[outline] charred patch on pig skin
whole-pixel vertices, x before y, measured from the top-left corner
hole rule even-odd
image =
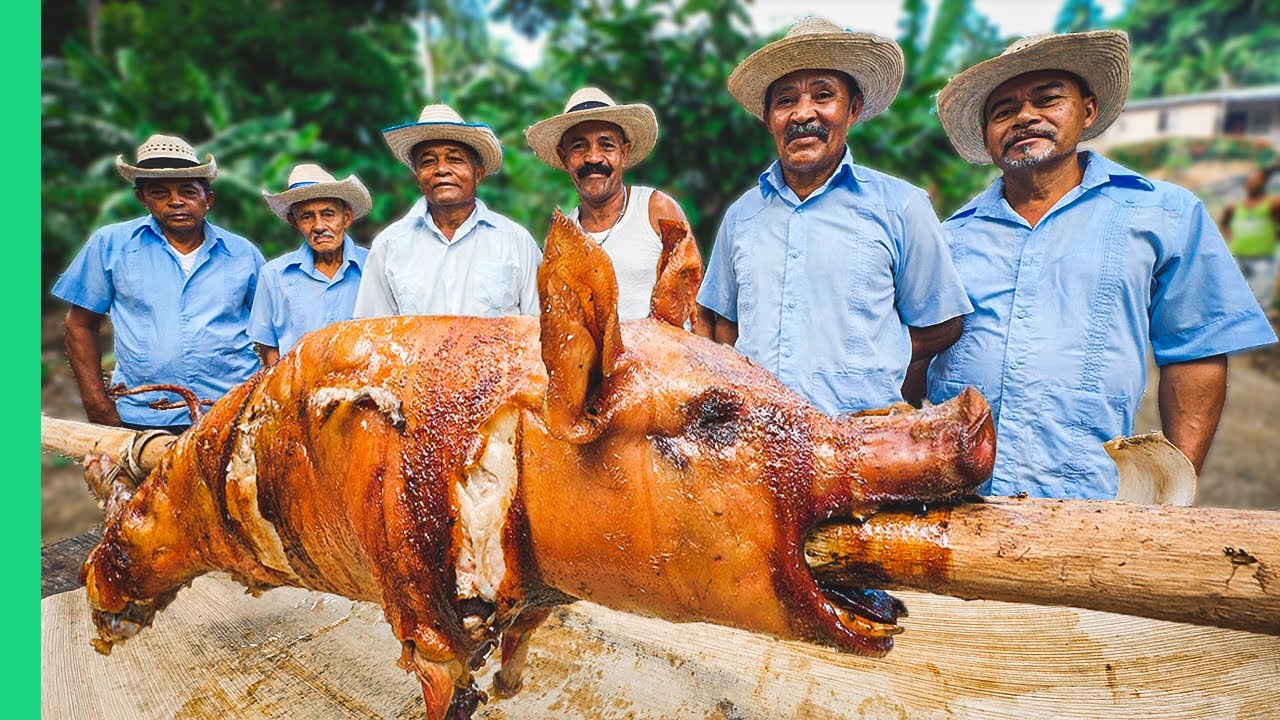
[[[738,440],[739,434],[738,423],[743,407],[743,400],[737,393],[721,388],[713,387],[703,392],[688,403],[686,411],[688,415],[691,434],[710,443],[714,446],[723,447],[733,444]]]

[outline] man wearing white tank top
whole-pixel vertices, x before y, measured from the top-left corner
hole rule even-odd
[[[604,91],[589,87],[575,91],[566,104],[563,113],[526,128],[525,138],[538,157],[549,165],[567,171],[579,195],[580,205],[567,215],[602,246],[613,264],[618,284],[618,310],[621,321],[650,316],[650,304],[662,250],[658,220],[663,218],[688,223],[679,205],[669,195],[649,187],[626,185],[623,172],[644,160],[654,147],[658,130],[656,117],[651,107],[641,104],[617,105]]]

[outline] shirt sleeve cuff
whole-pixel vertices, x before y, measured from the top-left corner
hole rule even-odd
[[[1172,363],[1191,361],[1216,355],[1242,351],[1276,342],[1277,338],[1259,307],[1255,307],[1198,327],[1152,339],[1153,352],[1157,365],[1161,366]]]
[[[719,292],[700,292],[697,298],[697,303],[732,322],[737,322],[736,306],[720,296]]]
[[[903,313],[902,318],[904,323],[912,327],[926,327],[938,324],[973,312],[973,307],[966,294],[961,291],[954,294],[948,298],[943,297],[939,294],[931,299],[925,306],[909,314]]]
[[[98,314],[106,314],[110,308],[110,301],[102,299],[86,297],[80,294],[59,286],[55,286],[50,292],[54,296],[65,302],[72,304]]]
[[[279,343],[275,333],[259,328],[250,328],[248,334],[251,341],[265,346],[274,347],[278,347]]]

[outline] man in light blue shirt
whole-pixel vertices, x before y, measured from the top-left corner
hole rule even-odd
[[[1032,496],[1112,499],[1117,493],[1118,472],[1101,445],[1111,438],[1131,434],[1145,380],[1148,343],[1160,368],[1159,404],[1164,433],[1200,470],[1213,437],[1225,399],[1227,354],[1276,341],[1202,202],[1183,188],[1146,178],[1095,153],[1078,151],[1077,144],[1099,134],[1122,110],[1128,83],[1128,42],[1125,33],[1106,31],[1024,39],[999,56],[958,75],[939,96],[939,115],[957,151],[972,162],[996,162],[1004,176],[945,222],[953,257],[975,307],[958,342],[936,358],[929,372],[928,399],[939,403],[972,384],[989,400],[997,423],[998,455],[987,494],[1027,493]]]
[[[152,403],[176,404],[182,392],[195,401],[214,401],[261,367],[247,333],[248,318],[263,256],[249,241],[208,222],[204,217],[215,199],[210,184],[218,172],[212,155],[201,165],[193,148],[180,138],[155,134],[138,148],[136,166],[117,158],[116,169],[135,189],[135,195],[149,213],[146,217],[101,228],[93,234],[51,290],[53,295],[71,304],[66,320],[65,347],[90,422],[140,429],[159,428],[180,433],[193,423],[192,413],[179,401],[177,407],[151,408]],[[98,337],[103,316],[111,314],[116,362],[110,383],[131,389],[146,385],[166,385],[175,390],[123,395],[113,402],[103,385]]]
[[[889,39],[846,32],[824,20],[810,19],[799,22],[785,37],[750,56],[730,75],[729,90],[744,107],[763,121],[774,138],[780,158],[728,210],[718,232],[698,299],[703,322],[713,338],[733,345],[827,414],[854,412],[901,402],[906,391],[917,401],[924,393],[924,371],[933,355],[958,338],[961,315],[972,310],[945,247],[940,226],[925,193],[903,181],[853,163],[845,139],[848,130],[887,109],[903,77],[901,49]]]
[[[447,105],[430,105],[423,109],[418,122],[384,129],[384,138],[395,156],[413,171],[423,195],[406,215],[383,230],[374,240],[365,266],[354,314],[357,318],[402,315],[467,315],[487,317],[538,313],[536,271],[542,255],[529,232],[476,199],[477,184],[500,168],[502,157],[501,145],[487,125],[466,122]]]
[[[265,365],[271,365],[306,333],[339,321],[351,319],[368,251],[355,245],[346,232],[351,223],[368,213],[372,205],[370,193],[354,174],[340,182],[317,164],[301,164],[290,173],[287,190],[276,194],[262,193],[272,212],[304,235],[304,243],[296,250],[269,262],[263,267],[249,321],[249,336],[259,346]]]

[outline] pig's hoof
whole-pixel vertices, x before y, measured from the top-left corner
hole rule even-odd
[[[493,677],[493,692],[496,697],[505,699],[514,696],[522,688],[523,680],[519,674],[512,678],[507,676],[501,669]]]

